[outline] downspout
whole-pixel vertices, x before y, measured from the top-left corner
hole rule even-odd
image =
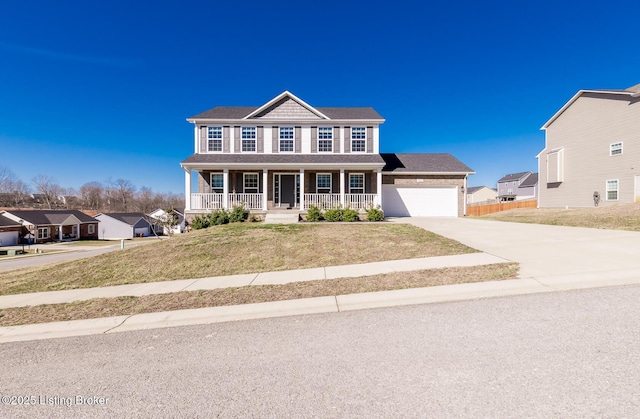
[[[467,201],[466,197],[467,189],[467,182],[468,174],[465,174],[463,185],[463,214],[466,218],[467,214]]]

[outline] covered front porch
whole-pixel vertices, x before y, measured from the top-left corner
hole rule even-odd
[[[257,211],[282,210],[288,209],[306,212],[312,205],[322,209],[347,208],[363,211],[381,204],[382,176],[380,167],[374,170],[320,169],[301,169],[294,171],[288,168],[260,169],[247,168],[239,170],[224,169],[220,170],[200,170],[196,172],[198,186],[196,192],[191,192],[192,171],[185,169],[186,205],[185,211],[196,212],[207,212],[217,209],[231,209],[240,205],[249,210]]]

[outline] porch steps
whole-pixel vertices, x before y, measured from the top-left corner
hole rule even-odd
[[[265,224],[291,224],[298,223],[300,218],[298,212],[292,213],[274,213],[270,212],[266,214],[265,220]]]

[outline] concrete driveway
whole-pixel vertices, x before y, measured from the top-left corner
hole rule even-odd
[[[637,270],[640,277],[640,232],[636,232],[505,222],[481,220],[466,218],[397,218],[390,221],[409,223],[457,241],[487,253],[521,263],[520,277],[525,278],[560,275],[593,273],[603,275],[625,272],[633,273]]]

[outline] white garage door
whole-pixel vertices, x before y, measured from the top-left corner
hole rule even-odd
[[[435,217],[446,216],[456,217],[458,213],[457,187],[418,187],[391,185],[383,185],[382,194],[383,209],[386,216],[431,216]]]
[[[140,235],[147,236],[149,235],[149,228],[147,227],[143,227],[139,228],[135,228],[135,229],[134,233],[136,237]]]
[[[18,244],[18,232],[0,232],[0,246],[13,246]]]

